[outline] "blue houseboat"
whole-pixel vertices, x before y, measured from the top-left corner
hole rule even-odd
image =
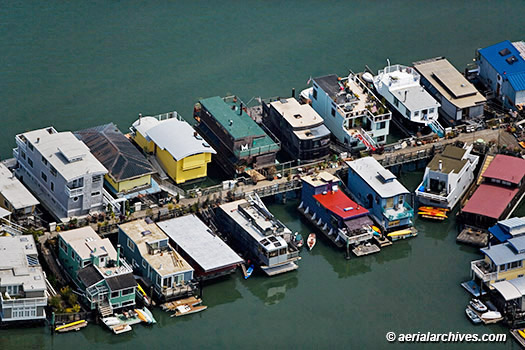
[[[338,247],[343,247],[356,246],[373,238],[372,221],[368,216],[369,211],[352,200],[343,193],[339,188],[340,179],[327,172],[321,172],[319,174],[303,177],[302,196],[302,200],[298,210],[329,239]],[[374,245],[369,245],[368,254],[379,251],[378,247]]]
[[[359,159],[347,162],[349,167],[348,178],[348,187],[351,192],[355,194],[357,201],[366,208],[368,209],[375,220],[385,231],[390,231],[412,226],[412,219],[414,212],[410,205],[406,201],[406,196],[410,192],[397,180],[396,176],[382,166],[377,160],[372,157],[366,157]]]

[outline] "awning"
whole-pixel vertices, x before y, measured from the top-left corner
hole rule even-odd
[[[522,295],[518,289],[508,281],[500,281],[502,282],[497,282],[492,284],[492,288],[493,287],[502,295],[506,302],[507,301],[517,299],[522,297]]]

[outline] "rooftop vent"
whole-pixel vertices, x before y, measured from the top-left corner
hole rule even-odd
[[[516,62],[518,62],[518,59],[514,56],[512,56],[508,58],[507,57],[506,62],[510,65],[511,65]]]
[[[151,235],[151,231],[149,230],[144,230],[146,231],[142,231],[141,234],[143,236]]]
[[[302,117],[302,115],[300,114],[295,114],[294,117],[296,119],[301,119]]]
[[[347,207],[342,210],[346,212],[350,211],[354,209],[354,207]]]
[[[501,56],[505,56],[511,53],[509,49],[507,48],[505,48],[501,50],[500,49],[499,53]]]

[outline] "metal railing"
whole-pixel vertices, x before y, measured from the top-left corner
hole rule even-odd
[[[46,306],[47,304],[47,298],[43,297],[31,298],[6,299],[4,299],[0,292],[0,297],[1,303],[3,307],[23,307],[42,306]]]
[[[486,272],[481,269],[478,265],[478,264],[482,264],[487,263],[482,259],[480,260],[471,261],[471,270],[484,282],[488,282],[492,280],[496,280],[497,278],[497,272]]]
[[[83,187],[77,188],[72,189],[70,188],[66,185],[65,187],[65,191],[67,195],[71,198],[71,197],[75,197],[83,194]]]
[[[387,208],[383,208],[383,215],[389,220],[399,220],[401,219],[413,217],[414,213],[414,211],[412,207],[406,202],[403,203],[403,208],[399,209],[391,208],[385,209]]]

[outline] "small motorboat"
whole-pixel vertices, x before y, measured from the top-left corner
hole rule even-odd
[[[470,305],[474,310],[482,313],[487,311],[488,309],[486,305],[482,303],[479,299],[478,299],[475,298],[470,301]]]
[[[253,264],[246,270],[246,274],[244,278],[247,279],[252,275],[254,269],[254,265]]]
[[[307,240],[307,245],[310,251],[311,250],[312,250],[316,243],[316,235],[314,233],[310,233]]]
[[[294,238],[295,243],[298,248],[301,248],[304,244],[303,238],[302,235],[297,232],[296,231]]]
[[[112,317],[108,317],[102,318],[102,322],[107,326],[109,327],[117,325],[121,322],[120,321],[117,317],[111,316]]]
[[[502,318],[502,316],[500,312],[496,311],[488,311],[484,313],[480,316],[480,317],[485,320],[493,320],[497,319]]]
[[[208,306],[191,306],[186,304],[184,305],[180,305],[176,307],[175,312],[174,314],[169,317],[177,316],[175,317],[177,317],[186,315],[206,310]]]
[[[467,307],[465,310],[467,316],[474,324],[478,324],[482,322],[482,321],[478,315],[471,309]]]

